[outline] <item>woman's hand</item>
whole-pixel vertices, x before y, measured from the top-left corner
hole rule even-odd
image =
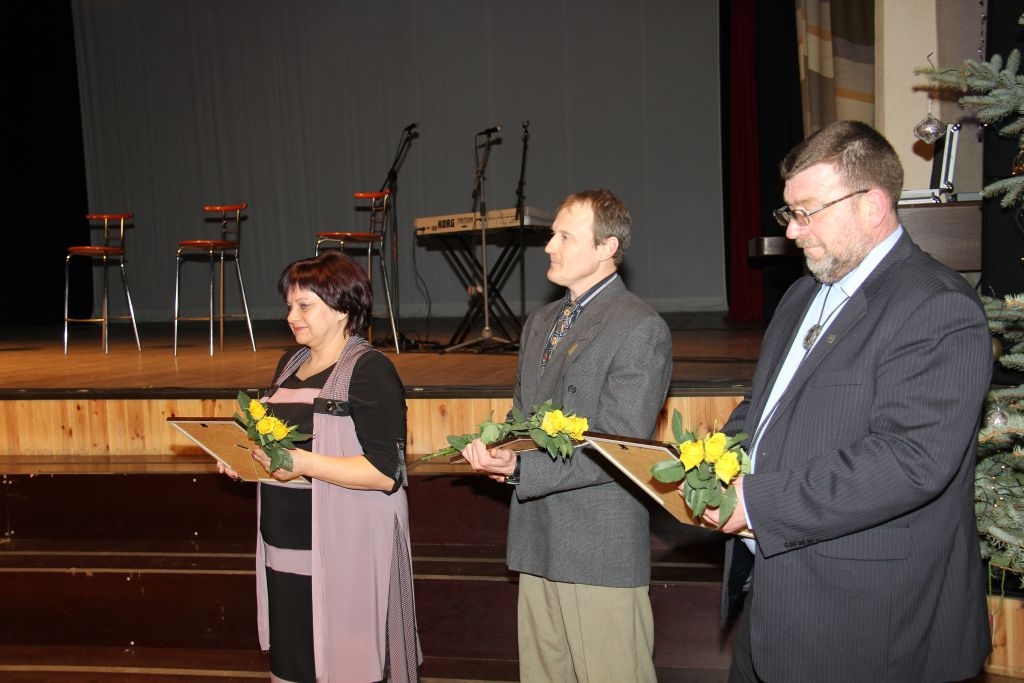
[[[218,461],[217,465],[217,469],[220,473],[224,474],[233,479],[237,481],[240,478],[237,472]]]
[[[309,453],[300,449],[293,449],[288,451],[292,457],[293,463],[293,467],[292,471],[281,468],[269,473],[277,480],[283,482],[291,481],[301,476],[300,472],[296,471],[305,454]],[[250,452],[252,458],[266,470],[270,472],[270,457],[266,454],[262,448],[253,448]]]

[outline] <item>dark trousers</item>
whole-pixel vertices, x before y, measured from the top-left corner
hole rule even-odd
[[[755,671],[752,659],[749,617],[751,598],[749,593],[746,597],[746,608],[742,612],[733,648],[733,655],[728,679],[728,683],[764,683]]]

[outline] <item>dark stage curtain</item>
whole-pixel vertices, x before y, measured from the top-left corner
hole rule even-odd
[[[0,317],[0,325],[22,326],[59,323],[62,319],[64,288],[64,258],[68,246],[90,243],[84,157],[71,8],[67,0],[14,0],[4,3],[2,13],[6,30],[4,69],[9,95],[5,101],[6,124],[4,141],[5,161],[8,172],[5,184],[5,206],[12,214],[7,230],[8,243],[17,246],[3,260],[7,280],[15,286],[32,290],[31,301],[23,300],[15,315]],[[72,265],[70,311],[72,317],[88,316],[92,308],[91,268],[81,258]]]
[[[747,242],[761,233],[759,217],[761,210],[758,153],[759,149],[757,82],[755,76],[757,72],[757,0],[737,0],[731,3],[729,22],[729,80],[725,89],[728,94],[728,174],[725,193],[728,205],[729,318],[736,321],[758,320],[762,317],[763,291],[760,274],[748,265]]]
[[[795,9],[793,0],[766,3],[753,0],[733,0],[722,4],[723,50],[723,73],[728,78],[723,84],[723,141],[729,316],[733,321],[755,321],[770,317],[785,290],[802,272],[802,260],[782,257],[754,262],[747,255],[747,243],[752,237],[784,235],[784,229],[777,225],[771,215],[771,210],[782,204],[783,184],[777,171],[779,160],[803,138],[801,117]]]

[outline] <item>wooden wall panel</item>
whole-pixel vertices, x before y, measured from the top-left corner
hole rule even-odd
[[[213,460],[165,423],[168,417],[225,416],[233,414],[237,406],[233,399],[210,399],[206,398],[86,399],[0,401],[3,431],[0,441],[0,473],[75,472],[214,472]],[[408,453],[411,459],[447,445],[446,436],[476,431],[479,424],[490,416],[500,420],[512,406],[508,397],[478,397],[474,398],[410,398],[408,402]],[[670,397],[660,411],[656,439],[671,440],[671,412],[679,409],[685,425],[703,432],[724,422],[741,397],[735,396]]]
[[[1014,678],[1024,678],[1024,600],[1012,597],[988,596],[988,602],[990,623],[992,630],[993,648],[984,668],[986,672]]]

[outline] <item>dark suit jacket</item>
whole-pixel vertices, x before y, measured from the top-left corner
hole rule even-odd
[[[980,302],[963,278],[926,255],[904,235],[844,307],[795,374],[760,442],[754,473],[743,481],[746,508],[758,542],[749,601],[752,653],[756,670],[765,681],[959,681],[978,672],[991,647],[973,503],[975,444],[981,406],[991,375],[990,339]],[[784,297],[766,333],[750,397],[739,405],[725,429],[753,434],[785,355],[819,284],[809,276],[796,282]],[[734,542],[727,554],[725,610],[739,582],[730,572],[748,550]]]
[[[628,291],[619,277],[590,302],[554,350],[546,370],[541,374],[540,359],[561,301],[546,306],[529,317],[522,334],[513,404],[526,414],[549,398],[562,404],[565,411],[587,417],[592,431],[650,438],[666,396],[672,369],[671,334],[664,320],[643,301]],[[521,481],[512,494],[507,551],[509,568],[560,582],[617,587],[642,587],[650,582],[650,536],[648,512],[631,482],[618,482],[612,466],[585,448],[577,448],[569,461],[554,460],[545,452],[531,451],[521,455]]]

